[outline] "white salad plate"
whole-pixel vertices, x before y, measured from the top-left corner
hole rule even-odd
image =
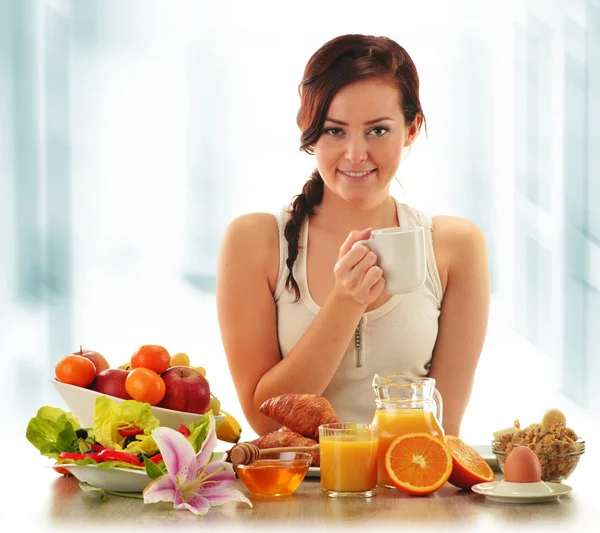
[[[541,482],[531,483],[511,483],[503,481],[488,482],[475,485],[471,489],[473,492],[484,495],[489,500],[502,503],[521,503],[525,504],[549,502],[557,499],[561,496],[569,494],[572,490],[570,486],[560,483]]]
[[[145,471],[139,470],[126,469],[117,467],[109,468],[100,468],[95,465],[60,464],[60,467],[64,468],[70,471],[76,479],[102,489],[116,492],[139,493],[152,481]]]
[[[79,421],[84,428],[92,428],[94,425],[94,412],[96,397],[104,395],[111,399],[117,404],[122,403],[123,399],[116,397],[102,394],[92,390],[77,386],[60,382],[55,379],[50,379],[50,381],[73,414]],[[187,426],[201,419],[203,415],[173,410],[157,407],[151,407],[151,412],[159,421],[161,427],[168,427],[177,430],[181,424]],[[214,417],[217,426],[225,419],[225,415],[219,414]]]

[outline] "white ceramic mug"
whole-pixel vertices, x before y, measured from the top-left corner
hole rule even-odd
[[[377,265],[383,270],[383,276],[386,282],[384,290],[390,294],[402,294],[416,291],[424,284],[426,277],[426,256],[424,227],[418,226],[405,226],[373,230],[370,239],[358,241],[354,244],[363,244],[369,247],[378,257]]]

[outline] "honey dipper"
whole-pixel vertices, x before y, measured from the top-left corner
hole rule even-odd
[[[293,451],[312,452],[319,450],[319,444],[308,446],[277,447],[273,448],[259,449],[258,446],[248,442],[244,442],[235,445],[229,452],[229,458],[234,465],[250,465],[260,457],[264,453]]]

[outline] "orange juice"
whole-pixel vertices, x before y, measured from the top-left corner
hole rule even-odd
[[[377,481],[377,461],[379,440],[376,436],[368,435],[330,435],[321,437],[319,442],[320,454],[321,485],[323,489],[343,493],[355,493],[372,491],[376,487]]]
[[[393,487],[385,469],[385,454],[389,445],[394,438],[400,435],[415,432],[423,432],[442,437],[444,434],[443,430],[432,411],[421,409],[399,409],[395,410],[385,409],[377,409],[372,423],[379,427],[379,437],[380,443],[379,447],[378,470],[378,485]]]

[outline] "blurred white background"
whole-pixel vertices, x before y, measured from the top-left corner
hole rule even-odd
[[[493,298],[489,331],[462,433],[471,444],[489,443],[492,431],[511,425],[517,417],[524,425],[538,421],[548,407],[561,407],[573,428],[589,441],[599,433],[600,363],[595,352],[600,340],[600,154],[600,4],[599,0],[406,2],[324,2],[292,8],[280,2],[118,0],[0,0],[0,349],[6,370],[0,375],[1,399],[12,408],[7,416],[20,432],[40,405],[63,405],[49,383],[56,362],[81,344],[104,354],[114,367],[125,362],[139,345],[155,343],[190,355],[194,364],[206,367],[212,390],[244,426],[244,439],[254,436],[243,418],[227,367],[218,330],[214,293],[216,258],[222,231],[234,216],[253,211],[275,212],[298,192],[315,165],[311,157],[298,151],[299,135],[295,121],[299,101],[297,87],[307,60],[326,41],[345,32],[385,35],[405,46],[418,67],[429,135],[422,135],[398,173],[405,189],[393,194],[432,215],[449,214],[472,218],[486,233],[491,258]]]

